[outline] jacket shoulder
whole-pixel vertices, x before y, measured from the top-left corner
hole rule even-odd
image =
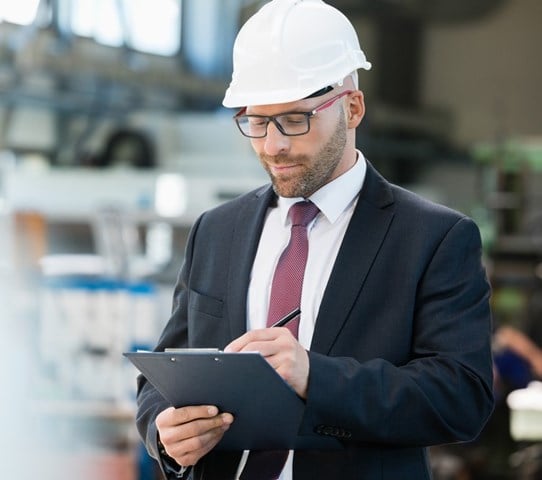
[[[253,202],[264,201],[270,202],[273,197],[271,185],[264,185],[226,201],[204,212],[203,215],[213,217],[213,218],[237,214],[242,207]]]

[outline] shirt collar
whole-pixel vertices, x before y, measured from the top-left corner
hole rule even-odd
[[[366,161],[362,153],[357,149],[357,161],[350,169],[340,176],[322,187],[309,197],[309,200],[316,204],[322,213],[330,223],[334,223],[358,195],[363,185],[366,174]],[[301,197],[289,198],[279,196],[278,201],[279,213],[282,225],[286,225],[289,209],[294,203],[305,200]]]

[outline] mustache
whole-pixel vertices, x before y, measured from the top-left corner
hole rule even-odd
[[[303,163],[306,159],[306,155],[300,155],[292,156],[284,154],[274,155],[268,155],[263,153],[259,155],[262,161],[276,165],[288,164],[299,163]]]

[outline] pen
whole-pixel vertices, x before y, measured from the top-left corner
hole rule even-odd
[[[289,322],[298,316],[301,312],[300,308],[296,308],[296,309],[289,313],[272,325],[271,326],[270,328],[278,327],[282,327],[286,325]]]

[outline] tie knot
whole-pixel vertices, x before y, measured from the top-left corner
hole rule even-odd
[[[296,203],[290,207],[289,212],[293,227],[299,225],[305,227],[315,218],[319,211],[319,208],[315,204],[310,201],[302,201]]]

